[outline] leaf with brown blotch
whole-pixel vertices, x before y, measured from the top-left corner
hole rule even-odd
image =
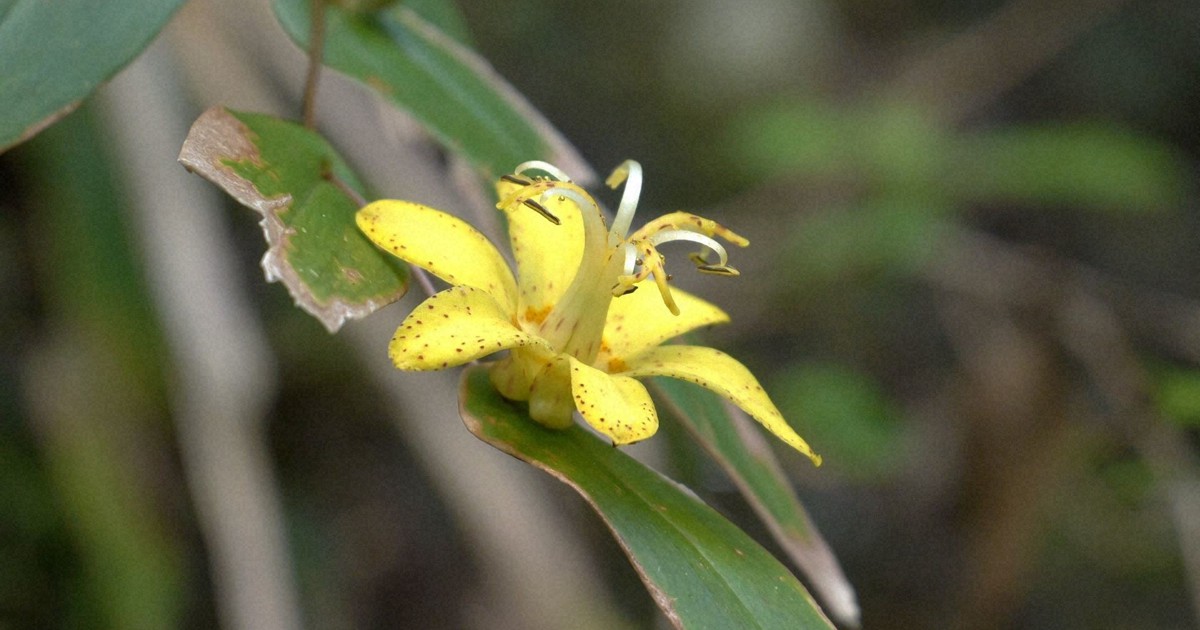
[[[265,115],[234,112],[218,106],[206,111],[193,125],[178,157],[184,166],[216,184],[242,204],[260,213],[268,249],[261,262],[268,280],[284,282],[297,305],[317,318],[331,332],[336,332],[347,319],[359,319],[398,299],[407,289],[408,271],[398,260],[376,248],[357,228],[354,217],[359,205],[350,195],[363,196],[363,186],[336,152],[319,134],[300,125]]]

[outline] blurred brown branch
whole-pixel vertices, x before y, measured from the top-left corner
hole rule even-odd
[[[986,104],[994,102],[1005,92],[1027,78],[1083,35],[1123,6],[1128,0],[1076,0],[1068,2],[1046,2],[1042,0],[1015,0],[1005,5],[987,19],[947,41],[898,64],[900,73],[880,90],[887,97],[922,103],[949,122],[960,121]]]
[[[1200,621],[1200,487],[1200,464],[1181,432],[1161,417],[1153,406],[1148,377],[1131,337],[1139,337],[1168,353],[1200,364],[1200,344],[1196,344],[1200,302],[1121,282],[1093,268],[1040,249],[1022,248],[965,228],[949,228],[944,250],[923,272],[927,280],[951,294],[974,302],[979,309],[1006,318],[1018,312],[1043,324],[1042,336],[1079,365],[1101,396],[1101,404],[1091,412],[1124,441],[1132,445],[1154,473],[1159,493],[1171,508],[1192,591],[1192,602]],[[1025,425],[1044,425],[1048,416],[1029,409]],[[982,332],[978,318],[962,331],[974,337]],[[1012,454],[1021,461],[1036,457],[1034,453],[1019,451]],[[1011,445],[1015,435],[995,442]],[[1001,466],[1014,470],[1019,466],[1010,462]],[[1005,514],[1005,509],[992,509],[993,514]],[[1013,582],[992,590],[1015,587]],[[1061,383],[1055,390],[1068,389]],[[997,371],[987,373],[994,380]]]
[[[109,119],[132,194],[131,206],[143,245],[153,298],[160,314],[178,378],[172,380],[171,405],[183,460],[202,532],[208,545],[220,619],[229,628],[287,629],[300,627],[301,615],[284,528],[284,517],[265,443],[265,419],[275,391],[274,361],[262,328],[236,278],[233,251],[218,222],[220,204],[205,185],[184,172],[169,158],[178,151],[178,139],[191,122],[192,111],[171,83],[173,74],[162,41],[115,79],[104,94]]]

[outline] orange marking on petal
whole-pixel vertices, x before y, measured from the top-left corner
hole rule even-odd
[[[530,323],[539,324],[543,322],[552,310],[552,305],[547,305],[541,308],[536,308],[531,306],[527,307],[522,317],[523,320]]]

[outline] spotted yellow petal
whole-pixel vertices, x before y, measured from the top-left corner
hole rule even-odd
[[[515,307],[516,292],[514,279],[506,261],[491,242],[471,225],[449,214],[416,203],[392,200],[380,200],[369,204],[357,212],[358,227],[378,246],[404,260],[427,270],[450,284],[469,286],[487,291],[511,312]]]
[[[728,322],[729,318],[725,312],[708,302],[680,290],[673,289],[672,293],[680,310],[680,315],[671,315],[658,292],[649,286],[643,286],[637,290],[616,298],[611,303],[603,334],[602,349],[595,365],[609,372],[620,372],[626,358],[658,345],[667,340],[706,325]]]
[[[751,372],[739,362],[723,352],[708,347],[669,345],[652,348],[628,360],[628,369],[623,374],[629,376],[667,376],[695,383],[726,398],[744,410],[779,438],[808,457],[819,467],[821,459],[799,435],[787,423]]]
[[[557,225],[531,208],[518,203],[506,208],[511,247],[518,270],[521,315],[528,321],[538,322],[569,286],[580,265],[584,246],[584,230],[580,210],[575,202],[569,199],[550,196],[536,201],[559,220]],[[520,187],[501,179],[497,189],[501,199],[510,198]]]
[[[389,355],[397,367],[403,370],[435,370],[457,365],[509,348],[533,346],[543,347],[546,343],[536,336],[527,334],[515,326],[506,311],[489,292],[472,287],[460,286],[447,289],[425,300],[403,321],[390,342]]]
[[[658,429],[658,419],[653,403],[645,387],[634,379],[624,376],[613,376],[585,364],[570,356],[571,388],[576,407],[587,422],[598,431],[612,439],[615,445],[629,444],[651,437]]]

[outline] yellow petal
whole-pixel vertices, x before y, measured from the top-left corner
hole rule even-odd
[[[392,200],[379,200],[371,203],[359,210],[356,217],[359,228],[379,247],[410,263],[422,268],[451,284],[469,286],[487,291],[511,312],[515,309],[515,283],[507,263],[491,242],[471,225],[451,215],[416,203]]]
[[[602,349],[595,365],[609,372],[619,372],[623,367],[621,361],[646,349],[702,326],[730,321],[728,315],[717,307],[706,301],[677,289],[671,291],[680,310],[680,315],[672,315],[664,304],[658,292],[649,287],[642,287],[637,291],[612,299],[603,335]]]
[[[653,348],[628,360],[628,369],[624,374],[631,376],[666,376],[693,382],[726,398],[745,411],[783,441],[807,456],[817,465],[821,465],[821,458],[787,423],[751,372],[739,362],[721,351],[705,347],[670,345]]]
[[[580,265],[584,244],[584,230],[580,210],[575,202],[565,198],[552,197],[537,201],[561,222],[556,225],[531,208],[516,203],[506,209],[511,247],[518,269],[521,315],[526,321],[539,322],[568,287]],[[502,179],[497,189],[502,199],[511,196],[519,187]]]
[[[585,420],[596,430],[612,439],[615,445],[629,444],[651,437],[658,429],[658,419],[653,403],[645,387],[634,379],[623,376],[613,376],[591,367],[568,355],[570,362],[572,395],[577,408]]]
[[[540,346],[546,353],[550,352],[541,339],[522,331],[512,323],[508,314],[488,292],[473,287],[459,286],[445,290],[425,300],[403,321],[389,344],[389,355],[397,367],[403,370],[435,370],[457,365],[506,349],[517,347]]]

